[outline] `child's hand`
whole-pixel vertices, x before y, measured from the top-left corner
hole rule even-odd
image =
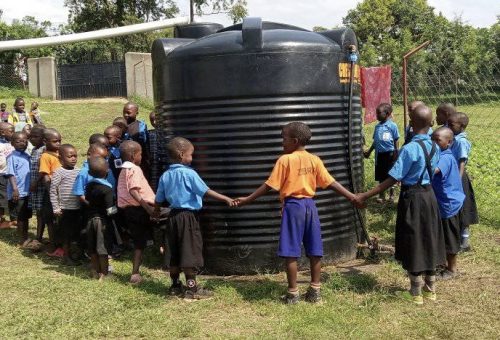
[[[13,201],[18,201],[19,199],[19,191],[16,187],[16,189],[13,189],[12,196]]]
[[[397,160],[398,156],[399,153],[397,149],[395,151],[394,149],[393,156],[393,161],[395,162]]]
[[[354,195],[354,198],[352,202],[357,208],[361,209],[366,208],[366,198],[363,193],[359,193]]]
[[[239,197],[234,200],[237,207],[240,207],[249,203],[248,198],[249,197]]]
[[[363,154],[365,158],[369,158],[371,153],[371,152],[368,151],[364,151]]]
[[[230,207],[235,207],[237,206],[235,200],[231,199],[232,198],[227,197],[227,199],[225,199],[226,204]]]

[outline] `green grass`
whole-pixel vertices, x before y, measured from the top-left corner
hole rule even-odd
[[[471,116],[469,135],[474,145],[469,171],[473,175],[482,223],[472,228],[473,252],[460,256],[459,263],[463,276],[457,280],[438,284],[438,303],[415,307],[397,298],[393,292],[405,289],[408,283],[403,270],[390,258],[382,256],[378,264],[358,260],[323,269],[323,286],[324,304],[316,306],[302,302],[294,307],[277,302],[285,287],[285,274],[225,277],[202,276],[202,282],[217,293],[213,300],[189,303],[165,295],[170,281],[161,270],[156,254],[150,249],[142,271],[147,280],[142,286],[134,287],[126,284],[132,267],[128,258],[111,262],[118,276],[114,282],[101,283],[88,279],[87,269],[66,267],[43,255],[19,251],[14,230],[0,230],[0,275],[2,282],[0,297],[0,338],[178,338],[182,337],[201,338],[351,338],[355,339],[402,338],[485,338],[500,339],[500,302],[498,298],[500,271],[500,238],[498,210],[499,172],[498,147],[499,110],[493,107],[492,111]],[[81,155],[85,153],[88,135],[102,131],[114,117],[120,116],[124,100],[67,101],[63,102],[38,99],[46,124],[61,130],[64,142],[74,143]],[[367,213],[370,232],[389,244],[393,239],[395,207],[371,205]],[[373,158],[366,162],[366,180],[368,188],[373,185]],[[371,142],[374,123],[366,127],[367,143]],[[307,287],[308,273],[301,274],[301,290]],[[7,97],[0,91],[0,101],[12,102],[15,94]],[[141,108],[140,117],[145,120],[151,107]],[[493,124],[482,126],[485,120]]]

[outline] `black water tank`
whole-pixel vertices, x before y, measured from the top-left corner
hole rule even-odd
[[[174,38],[181,38],[198,39],[211,34],[215,33],[223,28],[222,24],[212,23],[190,23],[192,24],[175,26],[174,31]]]
[[[348,148],[348,83],[341,83],[340,77],[348,64],[346,49],[327,36],[287,25],[262,22],[257,18],[246,18],[242,24],[233,26],[198,40],[161,39],[154,43],[152,52],[155,102],[159,115],[160,128],[164,136],[178,135],[190,139],[195,146],[193,166],[212,189],[232,197],[248,195],[266,180],[277,158],[282,154],[281,127],[290,121],[303,121],[311,127],[313,137],[307,149],[321,158],[332,175],[343,185],[352,188],[349,174],[352,169],[358,187],[362,187],[363,167],[359,86],[355,85],[353,103],[353,168],[350,167]],[[233,210],[218,202],[206,199],[202,212],[202,228],[204,232],[204,252],[207,271],[216,274],[242,274],[278,270],[283,267],[282,260],[276,256],[280,225],[280,205],[277,193],[273,192],[247,206]],[[347,200],[328,190],[319,190],[315,199],[320,215],[326,263],[351,259],[355,256],[357,219],[354,210]],[[352,31],[345,29],[349,37],[355,37]],[[335,34],[336,40],[341,39],[342,35]]]

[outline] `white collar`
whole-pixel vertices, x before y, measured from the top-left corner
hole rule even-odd
[[[126,161],[122,163],[121,168],[131,169],[131,168],[135,166],[135,164],[133,164],[133,163],[129,161]]]

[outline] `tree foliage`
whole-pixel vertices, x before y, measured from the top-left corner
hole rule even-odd
[[[212,10],[210,14],[222,13],[227,13],[227,14],[234,24],[244,18],[248,14],[246,6],[247,6],[247,0],[190,0],[193,1],[196,9],[197,15],[207,14],[206,10],[208,9]]]

